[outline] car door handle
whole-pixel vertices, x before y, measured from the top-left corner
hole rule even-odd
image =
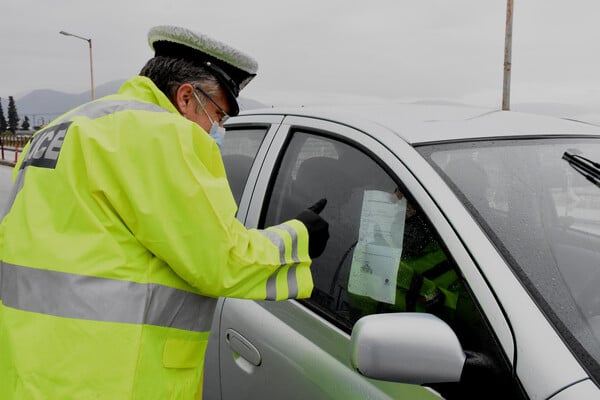
[[[262,362],[260,353],[256,347],[249,341],[239,333],[232,329],[227,329],[225,337],[226,341],[235,354],[244,359],[251,364],[255,366],[259,366]]]

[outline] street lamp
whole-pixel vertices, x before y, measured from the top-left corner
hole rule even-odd
[[[70,36],[83,40],[87,41],[89,46],[90,71],[91,83],[91,99],[93,100],[95,99],[94,88],[93,72],[92,51],[92,39],[83,37],[63,31],[60,31],[59,33],[66,36]]]

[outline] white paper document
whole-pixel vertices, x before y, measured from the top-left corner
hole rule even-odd
[[[360,223],[359,239],[354,251],[351,267],[348,288],[348,292],[360,295],[367,296],[379,301],[391,304],[395,304],[396,282],[402,250],[402,243],[406,210],[406,198],[399,199],[395,194],[387,192],[371,190],[364,192]]]

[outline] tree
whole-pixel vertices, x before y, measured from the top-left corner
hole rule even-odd
[[[6,131],[8,127],[1,102],[1,97],[0,99],[0,134]]]
[[[30,124],[28,116],[25,116],[21,125],[21,129],[24,130],[29,130],[30,126]]]
[[[18,127],[18,123],[19,119],[17,111],[15,102],[14,101],[13,96],[9,96],[8,111],[8,128],[13,134],[17,132],[16,131]]]

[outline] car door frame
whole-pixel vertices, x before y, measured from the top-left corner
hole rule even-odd
[[[251,167],[249,171],[240,201],[238,205],[237,218],[244,224],[248,209],[255,187],[255,182],[261,169],[264,159],[279,129],[284,116],[273,114],[271,115],[257,115],[239,116],[228,120],[224,125],[226,129],[250,128],[263,127],[268,126],[267,131],[260,145]]]

